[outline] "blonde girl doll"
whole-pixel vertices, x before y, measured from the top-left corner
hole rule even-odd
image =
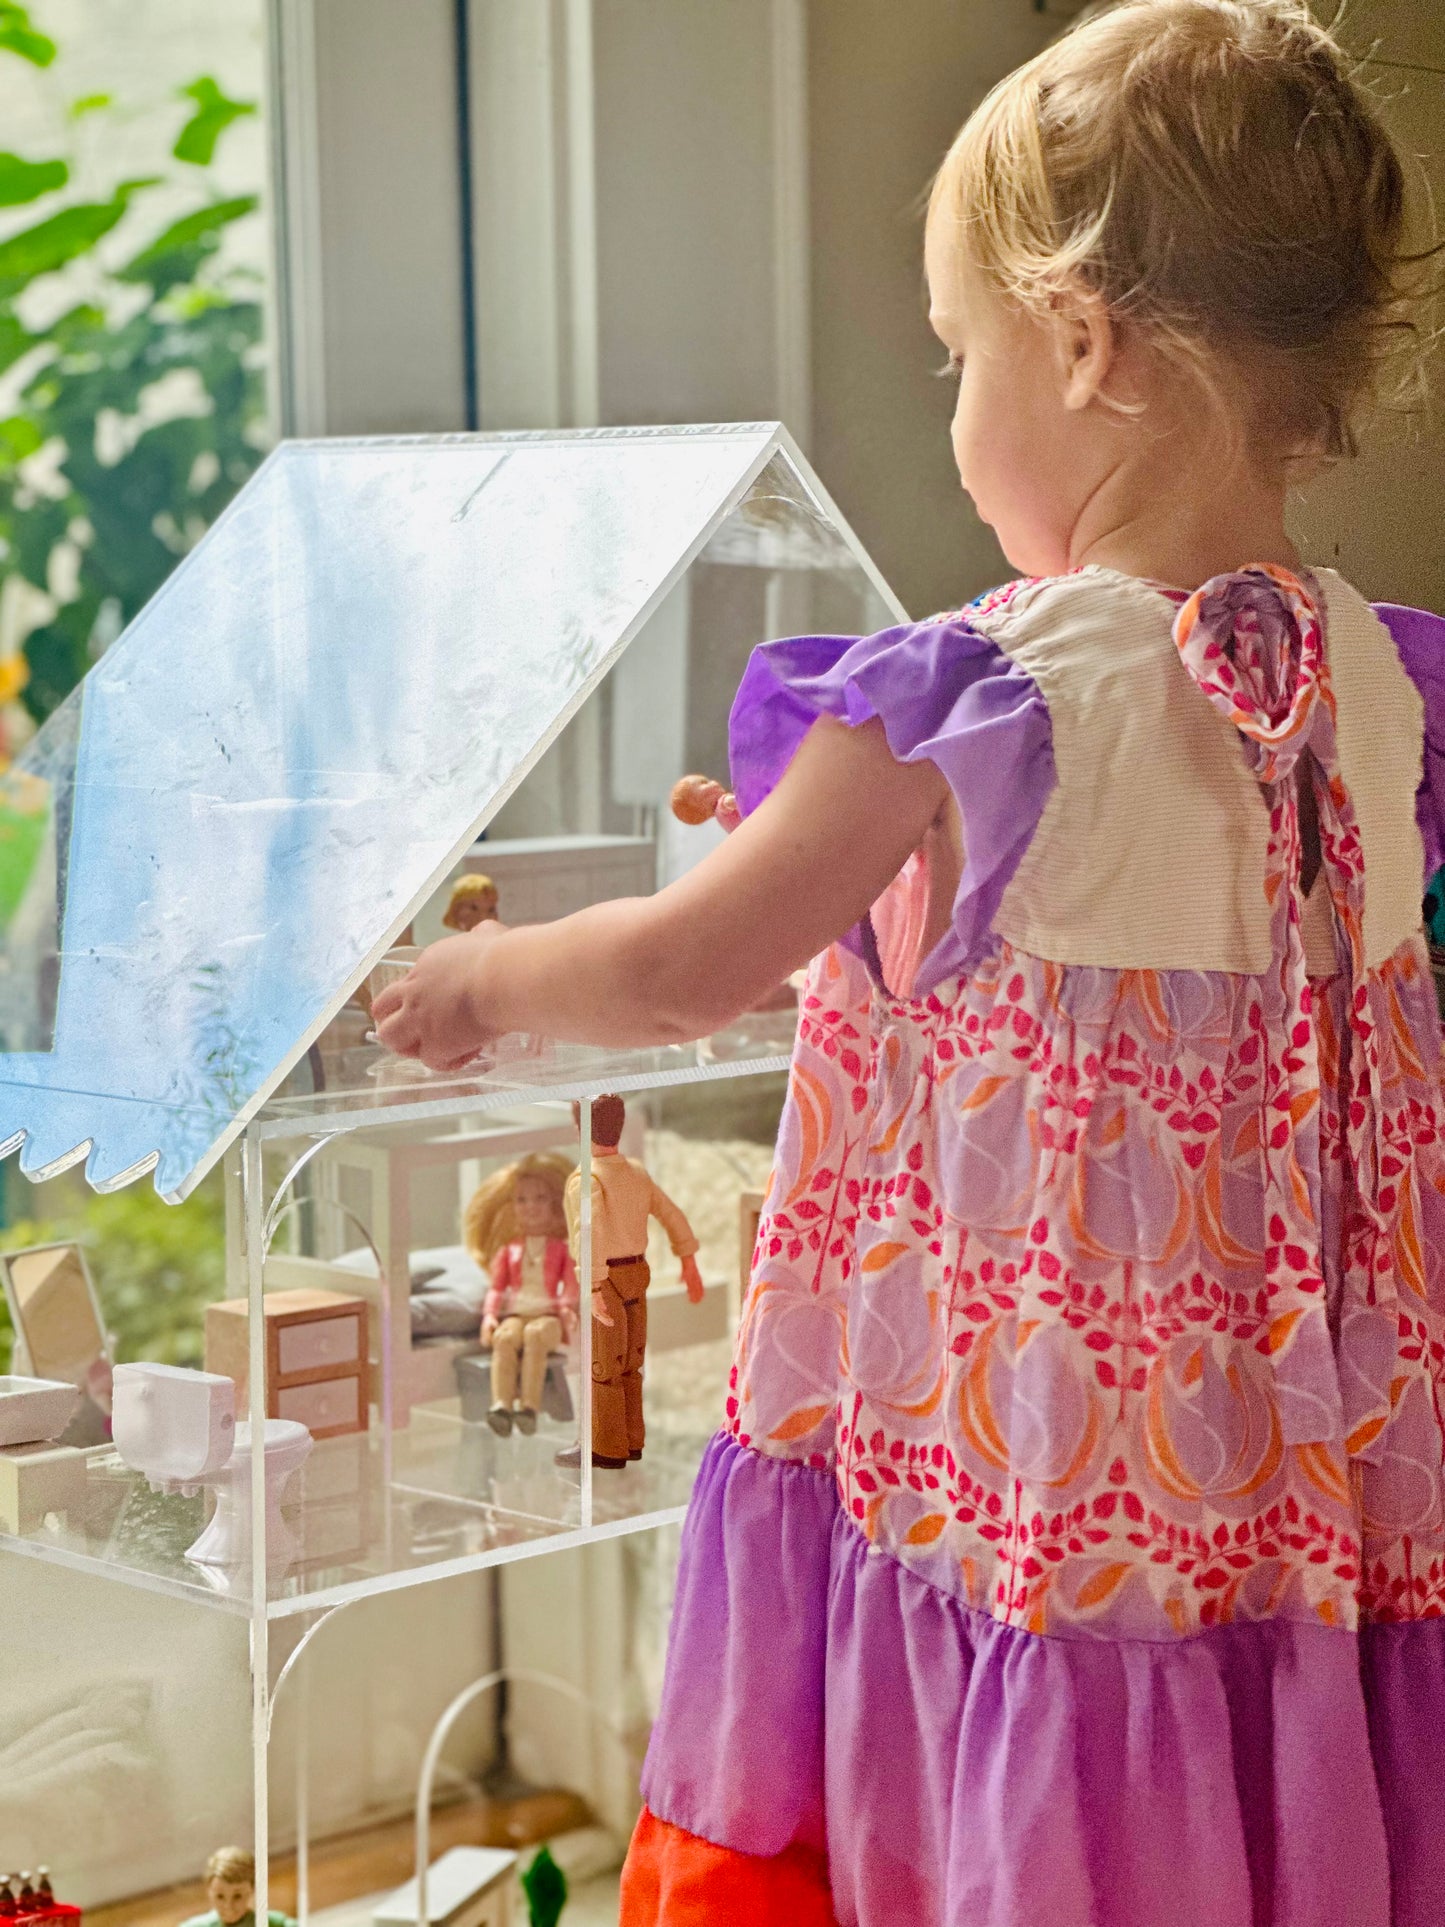
[[[498,916],[499,894],[493,881],[485,875],[471,873],[459,877],[453,884],[442,922],[445,927],[460,934],[469,933],[483,922],[496,920]]]
[[[1408,312],[1402,163],[1330,34],[1287,0],[1129,0],[1090,18],[994,90],[957,137],[934,186],[925,243],[932,321],[959,381],[951,435],[961,481],[1020,576],[959,613],[867,638],[800,637],[755,653],[732,712],[732,780],[742,821],[720,849],[656,897],[437,947],[378,1009],[384,1041],[442,1067],[513,1028],[620,1046],[707,1034],[812,955],[794,1070],[725,1412],[689,1509],[663,1695],[622,1899],[625,1924],[879,1927],[1431,1927],[1445,1918],[1445,1167],[1439,1031],[1420,923],[1424,877],[1441,861],[1445,792],[1425,771],[1425,701],[1438,702],[1445,624],[1417,612],[1374,608],[1335,571],[1306,566],[1285,527],[1290,482],[1344,454]]]
[[[535,1431],[549,1355],[576,1336],[579,1298],[578,1282],[568,1240],[565,1193],[573,1162],[560,1154],[531,1154],[487,1177],[473,1195],[464,1214],[463,1237],[469,1256],[492,1280],[483,1308],[481,1342],[492,1354],[490,1425],[501,1436]]]

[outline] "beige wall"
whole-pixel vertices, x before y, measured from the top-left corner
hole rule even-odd
[[[958,602],[1013,573],[959,489],[947,435],[952,388],[934,376],[943,354],[926,323],[921,264],[921,193],[962,120],[995,81],[1044,45],[1060,23],[1035,14],[1024,0],[812,0],[808,14],[813,308],[813,458],[822,478],[910,613],[920,615]]]
[[[463,425],[464,392],[453,14],[450,0],[408,0],[404,33],[392,0],[314,0],[314,92],[297,103],[299,117],[315,121],[314,233],[310,233],[298,181],[288,180],[294,234],[291,299],[306,311],[306,332],[320,332],[322,370],[320,390],[286,432],[340,434],[446,431]]]
[[[1296,516],[1297,535],[1308,558],[1338,566],[1372,597],[1445,609],[1445,375],[1437,356],[1432,378],[1432,407],[1425,416],[1381,415],[1373,425],[1361,458],[1311,486],[1301,497]],[[1429,242],[1429,201],[1445,213],[1445,8],[1436,0],[1355,0],[1341,33],[1353,50],[1376,55],[1365,71],[1411,167],[1423,243]]]
[[[1063,5],[1040,17],[1025,0],[810,0],[809,21],[814,417],[812,452],[820,473],[910,611],[918,615],[958,603],[1013,572],[957,487],[946,433],[951,390],[931,376],[942,357],[923,315],[918,198],[956,128],[995,79],[1034,53],[1061,24]],[[1312,560],[1336,563],[1375,596],[1445,605],[1445,439],[1439,425],[1384,426],[1361,461],[1310,489],[1297,510],[1300,535]],[[1353,47],[1377,52],[1370,73],[1410,154],[1431,156],[1428,169],[1445,204],[1445,0],[1355,0],[1346,37]]]
[[[656,0],[604,0],[594,14],[595,117],[600,419],[612,424],[751,418],[776,406],[769,0],[730,0],[726,7],[657,6]]]

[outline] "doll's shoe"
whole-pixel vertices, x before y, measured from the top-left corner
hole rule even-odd
[[[576,1470],[581,1468],[581,1444],[559,1450],[555,1455],[555,1463],[565,1469]],[[593,1452],[591,1461],[594,1469],[623,1469],[628,1464],[628,1459],[606,1456]]]
[[[494,1404],[487,1413],[487,1421],[497,1436],[505,1438],[511,1434],[513,1422],[513,1415],[510,1409],[500,1404]]]
[[[517,1431],[525,1435],[530,1435],[535,1432],[537,1423],[537,1413],[535,1409],[527,1406],[519,1406],[514,1409],[512,1416]]]

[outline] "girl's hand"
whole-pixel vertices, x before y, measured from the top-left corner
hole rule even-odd
[[[499,1321],[495,1316],[487,1315],[482,1322],[480,1336],[480,1343],[488,1349],[492,1346],[498,1326]]]
[[[467,934],[449,937],[427,948],[402,980],[390,985],[375,998],[371,1009],[379,1042],[397,1055],[418,1059],[431,1070],[443,1072],[462,1068],[499,1032],[486,1021],[488,953],[504,928],[499,922],[490,919]]]

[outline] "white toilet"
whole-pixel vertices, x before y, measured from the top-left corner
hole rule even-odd
[[[250,1425],[243,1422],[235,1427],[235,1449],[224,1471],[205,1482],[216,1491],[217,1504],[212,1518],[185,1556],[202,1565],[229,1567],[250,1564],[252,1538]],[[289,1565],[296,1552],[296,1540],[280,1509],[286,1485],[311,1452],[313,1441],[307,1426],[296,1420],[266,1419],[263,1448],[266,1495],[266,1553],[268,1570],[279,1570]]]
[[[234,1422],[235,1386],[228,1377],[145,1361],[114,1367],[112,1438],[121,1458],[160,1491],[193,1493],[205,1486],[216,1493],[216,1511],[185,1557],[199,1564],[229,1568],[250,1564],[252,1540],[250,1426]],[[262,1452],[266,1493],[266,1549],[268,1569],[284,1568],[295,1555],[295,1540],[280,1511],[286,1484],[308,1456],[313,1442],[308,1428],[296,1420],[266,1419]]]
[[[156,1491],[193,1493],[228,1464],[235,1447],[235,1386],[228,1377],[156,1363],[142,1362],[117,1365],[113,1369],[112,1434],[115,1446],[126,1463],[144,1475]]]

